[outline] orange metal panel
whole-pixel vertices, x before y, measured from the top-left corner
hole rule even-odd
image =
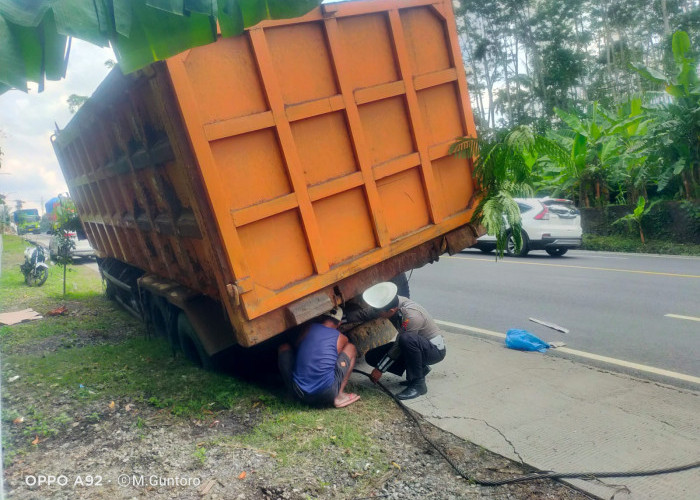
[[[371,159],[368,145],[357,106],[352,98],[351,69],[345,64],[349,51],[341,42],[340,33],[335,19],[328,19],[325,24],[330,45],[331,54],[336,70],[342,93],[348,97],[346,112],[351,136],[355,149],[355,156],[358,160],[365,184],[365,191],[369,208],[368,214],[371,218],[373,232],[380,247],[386,247],[389,243],[389,237],[384,216],[381,212],[379,196],[371,171]],[[355,215],[360,217],[366,212],[358,211]],[[334,255],[342,253],[334,251]]]
[[[377,180],[396,174],[403,171],[420,165],[421,162],[419,153],[411,153],[377,165],[373,169],[374,178]]]
[[[197,92],[196,112],[198,123],[211,124],[237,117],[247,116],[268,111],[268,107],[257,69],[256,61],[247,37],[235,37],[220,40],[216,43],[195,49],[189,53],[193,57],[187,57],[182,61],[186,76],[183,74],[193,89],[207,90]],[[181,86],[185,81],[177,81]],[[221,96],[227,96],[224,100]]]
[[[391,238],[394,239],[425,227],[430,223],[428,213],[427,199],[420,173],[417,167],[380,180],[377,183]]]
[[[298,103],[320,98],[333,96],[339,93],[327,49],[322,23],[304,23],[292,26],[283,26],[264,32],[258,28],[250,31],[263,78],[268,81],[275,74],[275,95],[273,99],[281,98],[285,104]],[[269,75],[265,76],[265,71],[271,71]],[[266,80],[265,85],[270,85]]]
[[[319,226],[324,238],[325,249],[331,265],[335,265],[346,260],[374,249],[377,245],[375,238],[364,190],[356,188],[331,196],[323,198],[314,203],[314,209],[318,219]],[[351,239],[347,236],[351,234]]]
[[[377,164],[413,153],[416,149],[412,135],[411,126],[406,107],[406,100],[402,97],[395,97],[363,105],[359,108],[362,123],[370,144],[373,165]]]
[[[286,106],[286,114],[287,118],[290,122],[328,113],[341,110],[345,108],[345,104],[341,95],[337,95],[329,98],[323,98],[298,104]]]
[[[272,129],[263,130],[235,136],[210,143],[213,164],[226,205],[229,209],[238,210],[292,193],[292,187],[287,174],[283,158],[276,135]]]
[[[240,134],[260,130],[274,126],[274,119],[271,112],[267,111],[234,118],[230,118],[222,121],[204,124],[204,128],[207,140],[213,141]]]
[[[397,81],[366,88],[358,89],[354,92],[356,104],[361,105],[370,102],[402,95],[406,92],[404,81]]]
[[[356,173],[333,179],[326,182],[314,185],[309,187],[309,195],[311,200],[315,201],[332,196],[356,187],[364,186],[364,175],[360,172],[356,172]]]
[[[291,124],[292,135],[298,151],[299,160],[303,166],[303,173],[307,185],[314,185],[335,178],[351,174],[359,170],[353,150],[353,146],[344,113],[340,112],[335,112],[295,122]]]
[[[408,9],[402,10],[400,16],[404,37],[406,49],[409,56],[411,72],[415,75],[421,75],[438,71],[451,69],[452,63],[449,54],[447,35],[443,19],[439,19],[436,15],[436,11],[428,7]]]
[[[395,82],[400,79],[394,55],[394,50],[387,18],[385,12],[346,18],[336,21],[338,25],[338,44],[352,49],[344,52],[342,61],[346,68],[352,89],[357,89]]]
[[[462,159],[449,155],[433,161],[433,166],[439,195],[442,202],[446,217],[457,214],[466,210],[473,197],[474,189],[469,164]]]
[[[243,248],[256,248],[258,252],[249,252],[247,255],[251,270],[251,274],[255,279],[256,286],[264,289],[258,291],[260,296],[273,295],[275,290],[279,290],[291,283],[307,278],[312,275],[314,271],[303,228],[303,224],[298,210],[290,210],[239,228],[239,232]]]
[[[308,54],[298,60],[302,70],[311,72],[294,74],[294,67],[286,61],[278,62],[284,70],[279,72],[281,77],[292,79],[304,89],[308,76],[314,75],[320,80],[312,82],[305,91],[298,91],[290,86],[290,80],[279,80],[273,61],[272,53],[262,30],[252,30],[250,34],[268,100],[277,124],[277,132],[285,160],[288,174],[298,199],[301,219],[311,258],[316,272],[323,273],[328,270],[328,261],[323,252],[321,237],[308,193],[303,169],[295,142],[293,132],[284,112],[285,102],[296,102],[306,99],[318,98],[336,94],[335,87],[323,78],[328,60],[316,67]],[[285,44],[298,39],[299,34],[297,30],[286,27],[278,28],[289,36],[289,40],[275,38],[275,53],[278,58],[283,54],[289,55],[289,47]],[[318,37],[319,30],[317,25],[303,31],[310,37],[311,42],[303,47],[322,50],[322,38]],[[247,310],[254,305],[244,297],[243,301]]]
[[[417,68],[415,52],[409,52],[409,48],[400,16],[398,10],[391,10],[389,14],[392,32],[395,40],[397,57],[402,77],[406,83],[406,98],[413,128],[413,133],[421,160],[421,174],[425,188],[431,221],[437,224],[442,220],[442,213],[439,200],[437,196],[434,176],[427,152],[428,144],[426,140],[427,131],[419,112],[417,96],[412,80],[413,75],[412,68]],[[417,43],[413,42],[409,47],[415,50]]]
[[[233,211],[232,213],[234,224],[239,227],[274,215],[283,212],[299,207],[298,206],[296,195],[292,193],[274,199],[267,202],[257,204]]]

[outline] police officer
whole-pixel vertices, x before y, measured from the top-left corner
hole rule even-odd
[[[389,282],[383,282],[367,289],[363,294],[364,301],[377,312],[377,316],[389,319],[399,332],[395,341],[368,351],[364,356],[367,363],[375,367],[370,376],[373,382],[377,382],[386,371],[402,376],[406,371],[406,381],[401,384],[408,386],[396,396],[402,400],[412,399],[427,393],[425,377],[430,370],[430,366],[443,360],[446,354],[445,342],[442,333],[431,316],[422,306],[411,300],[398,295],[396,284]]]

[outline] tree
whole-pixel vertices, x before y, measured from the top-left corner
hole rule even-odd
[[[656,200],[647,207],[645,209],[646,201],[645,197],[640,197],[637,205],[633,212],[622,217],[613,222],[613,224],[627,223],[630,226],[634,225],[638,228],[642,244],[645,244],[645,239],[642,226],[642,221],[645,216],[647,216],[655,204],[661,200]]]
[[[616,192],[618,200],[624,200],[629,192],[632,203],[641,195],[646,195],[647,184],[652,181],[653,168],[649,158],[651,153],[650,132],[651,117],[643,111],[641,97],[633,97],[614,111],[606,110],[596,102],[592,103],[585,113],[570,112],[555,108],[556,113],[566,126],[556,132],[551,132],[550,136],[570,152],[570,162],[552,166],[556,174],[548,178],[551,182],[560,186],[563,191],[569,191],[572,198],[577,199],[582,206],[590,206],[591,194],[598,205],[608,204],[611,190]]]
[[[75,243],[70,235],[75,233],[81,226],[80,220],[77,213],[74,203],[69,198],[63,198],[59,206],[55,208],[56,216],[56,220],[54,223],[54,228],[55,236],[58,240],[57,251],[54,257],[55,262],[63,268],[63,297],[65,300],[66,292],[66,279],[67,267],[72,263],[71,252],[75,247]]]
[[[671,98],[671,103],[662,101],[651,107],[658,123],[658,129],[655,138],[658,162],[662,165],[663,173],[661,189],[668,185],[672,177],[680,177],[686,199],[693,199],[700,196],[700,81],[698,75],[698,57],[692,48],[690,38],[686,32],[678,31],[672,37],[672,48],[675,70],[666,74],[643,65],[631,65],[645,79],[664,89]]]
[[[70,114],[75,114],[82,105],[89,99],[88,96],[84,96],[75,94],[71,94],[67,99]]]

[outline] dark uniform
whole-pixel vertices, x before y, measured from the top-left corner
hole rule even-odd
[[[398,312],[389,319],[398,331],[397,339],[392,343],[378,347],[367,352],[364,357],[368,364],[375,367],[382,373],[388,371],[400,376],[406,371],[406,378],[409,388],[416,386],[422,395],[427,391],[424,378],[429,370],[428,366],[440,362],[445,358],[446,350],[443,336],[441,331],[429,313],[420,305],[409,299],[399,296]]]

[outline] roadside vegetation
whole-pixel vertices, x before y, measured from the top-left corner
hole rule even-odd
[[[672,255],[677,255],[700,256],[700,244],[678,243],[668,240],[647,240],[642,244],[639,237],[629,236],[612,235],[604,236],[584,233],[582,250],[617,252],[659,254]]]
[[[500,249],[505,243],[505,219],[517,230],[517,212],[511,197],[551,196],[572,199],[579,208],[621,206],[628,207],[626,220],[634,222],[642,241],[646,234],[640,222],[654,204],[682,200],[698,211],[700,196],[700,81],[698,77],[698,51],[700,36],[697,20],[698,6],[696,1],[610,2],[602,7],[599,2],[583,1],[540,2],[506,0],[488,3],[462,0],[456,8],[457,20],[473,103],[478,138],[459,138],[451,148],[453,153],[474,158],[474,171],[485,193],[474,215],[490,234],[497,236]],[[670,238],[676,242],[697,243],[700,227],[697,218],[690,221],[696,226]],[[647,252],[656,252],[651,241]],[[643,199],[646,208],[638,209]]]

